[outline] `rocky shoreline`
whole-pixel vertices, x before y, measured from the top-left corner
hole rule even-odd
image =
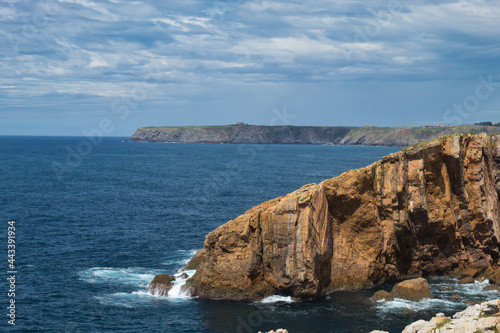
[[[419,320],[407,326],[402,333],[442,333],[446,332],[461,333],[492,333],[500,331],[500,299],[488,301],[482,303],[469,306],[466,310],[456,313],[451,317],[446,317],[443,313],[439,313],[434,317],[428,321],[423,320]],[[387,333],[389,332],[376,330],[369,333]]]
[[[480,281],[492,283],[483,289],[500,291],[500,134],[489,136],[483,133],[478,135],[467,134],[453,135],[418,144],[388,156],[365,168],[350,171],[321,183],[305,185],[299,190],[256,206],[237,218],[217,228],[206,236],[204,245],[184,268],[194,273],[181,288],[192,297],[245,301],[257,301],[277,295],[299,300],[317,299],[338,290],[368,289],[383,284],[400,282],[390,291],[378,291],[373,297],[373,301],[403,299],[416,302],[433,297],[425,276],[444,276],[459,279],[459,285]],[[481,325],[474,332],[487,332],[494,319],[481,320],[496,317],[490,310],[480,307],[453,318],[447,318],[440,315],[428,322],[418,321],[404,332],[421,333],[433,325],[429,332],[441,332],[445,326],[463,328],[462,320],[471,314]],[[166,295],[174,283],[170,276],[158,275],[151,283],[149,292]]]

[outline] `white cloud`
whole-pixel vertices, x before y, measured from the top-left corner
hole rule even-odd
[[[14,21],[18,16],[16,10],[13,8],[15,7],[1,7],[0,10],[0,22],[3,21]]]
[[[92,16],[92,18],[96,19],[107,20],[118,21],[118,16],[110,12],[106,6],[101,3],[97,3],[89,0],[57,0],[61,3],[70,3],[77,4],[81,6],[92,10],[102,15],[100,16]]]
[[[387,10],[387,1],[338,1],[322,0],[300,1],[277,1],[210,2],[174,0],[162,2],[107,0],[58,0],[59,13],[48,17],[35,36],[19,46],[20,53],[8,48],[0,49],[0,84],[5,88],[1,93],[16,97],[44,95],[51,93],[111,97],[130,92],[152,71],[159,73],[162,79],[155,103],[178,98],[186,100],[210,96],[214,85],[221,90],[253,84],[342,81],[397,80],[414,81],[439,79],[451,76],[462,78],[476,77],[485,70],[499,72],[497,62],[500,46],[498,41],[500,2],[477,0],[462,0],[442,2],[414,1],[391,12],[388,20],[381,22],[380,10]],[[27,0],[32,6],[21,6],[17,1],[2,1],[6,4],[0,9],[0,45],[11,45],[8,36],[18,34],[24,23],[20,18],[33,16],[32,8],[37,8],[38,2]],[[366,28],[371,34],[359,36]]]
[[[297,37],[259,38],[241,41],[230,49],[230,52],[247,56],[261,56],[266,57],[275,62],[281,62],[286,63],[293,62],[296,57],[303,56],[311,56],[314,58],[331,58],[338,57],[340,53],[340,49],[333,45],[332,41],[324,40],[315,40],[305,36]]]

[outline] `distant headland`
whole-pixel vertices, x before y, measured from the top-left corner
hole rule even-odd
[[[355,145],[378,146],[409,146],[419,142],[431,140],[446,135],[461,133],[479,133],[483,132],[489,134],[500,133],[500,127],[498,123],[485,122],[472,125],[449,126],[444,125],[411,127],[379,127],[371,126],[357,127],[339,126],[335,127],[325,126],[268,126],[239,123],[233,125],[211,126],[192,126],[172,127],[168,126],[154,127],[143,127],[136,130],[131,139],[136,142],[164,142],[187,143],[221,143],[244,144],[307,144],[330,145]]]

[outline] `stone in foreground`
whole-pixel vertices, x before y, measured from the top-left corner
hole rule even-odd
[[[457,313],[451,318],[440,314],[430,320],[431,321],[420,320],[409,325],[404,329],[403,333],[416,333],[439,332],[461,332],[465,333],[480,332],[497,332],[500,327],[500,314],[499,312],[500,300],[493,300],[468,307],[466,310]]]

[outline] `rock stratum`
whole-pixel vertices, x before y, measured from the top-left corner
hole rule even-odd
[[[462,275],[472,271],[475,277],[483,273],[499,279],[500,196],[500,135],[452,135],[416,145],[390,155],[365,168],[349,171],[319,184],[309,184],[292,193],[263,203],[221,226],[206,236],[204,246],[185,268],[196,269],[196,274],[185,284],[192,295],[202,298],[240,300],[257,300],[273,295],[282,295],[304,300],[317,298],[337,290],[348,290],[374,287],[384,283],[432,275]]]
[[[468,132],[493,134],[500,132],[500,126],[469,125],[446,127],[429,126],[415,127],[332,127],[310,126],[266,126],[244,125],[228,125],[226,126],[197,126],[175,127],[146,127],[137,129],[130,140],[137,142],[165,142],[188,143],[222,143],[245,144],[309,144],[342,145],[396,146],[406,146],[434,139],[441,136],[464,132]]]

